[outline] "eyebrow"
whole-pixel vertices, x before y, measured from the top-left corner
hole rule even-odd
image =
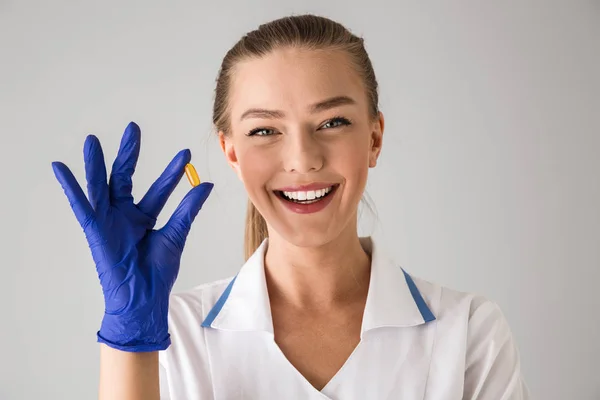
[[[332,108],[344,105],[353,105],[357,104],[355,100],[347,96],[336,96],[316,103],[309,106],[309,112],[314,113],[321,112]],[[241,115],[240,120],[253,117],[256,118],[280,119],[285,117],[285,113],[280,110],[272,110],[260,108],[252,108],[247,110]]]

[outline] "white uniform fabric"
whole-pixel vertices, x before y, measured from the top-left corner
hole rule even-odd
[[[371,255],[371,276],[363,320],[360,342],[343,366],[321,391],[314,388],[289,362],[274,341],[273,327],[264,270],[264,256],[268,243],[267,238],[233,278],[202,285],[188,291],[171,295],[169,322],[172,344],[167,350],[160,352],[161,400],[222,400],[257,399],[316,400],[330,399],[351,400],[379,399],[428,400],[475,399],[484,400],[528,400],[530,395],[521,375],[519,353],[506,320],[496,304],[480,296],[451,290],[414,277],[385,256],[372,237],[363,237],[360,242]]]

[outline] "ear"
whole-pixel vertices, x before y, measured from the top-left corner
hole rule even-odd
[[[241,179],[240,171],[236,153],[235,148],[233,144],[233,140],[223,132],[219,130],[219,134],[218,132],[220,146],[230,167],[234,170],[240,179]]]
[[[372,168],[377,165],[377,161],[381,151],[382,145],[382,139],[384,131],[385,123],[383,113],[380,111],[377,120],[373,122],[371,136],[370,148],[369,163],[369,167]]]

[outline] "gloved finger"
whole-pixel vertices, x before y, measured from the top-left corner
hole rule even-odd
[[[85,229],[94,216],[94,211],[80,186],[70,170],[66,165],[61,162],[53,162],[52,166],[55,176],[61,185],[78,222],[85,231]]]
[[[130,122],[127,127],[122,137],[118,153],[112,166],[109,184],[110,202],[115,203],[133,200],[132,193],[132,176],[135,171],[139,155],[141,136],[139,126],[133,122]]]
[[[149,216],[156,219],[183,175],[185,165],[191,160],[191,155],[190,150],[186,149],[179,152],[168,165],[158,179],[154,182],[138,204],[138,208],[144,213]]]
[[[209,182],[204,182],[190,190],[182,200],[166,224],[160,231],[176,248],[182,251],[193,222],[202,206],[208,197],[214,185]]]
[[[84,158],[88,195],[89,201],[94,210],[99,213],[105,213],[109,207],[109,194],[106,169],[104,157],[101,145],[97,137],[93,135],[88,135],[84,144]]]

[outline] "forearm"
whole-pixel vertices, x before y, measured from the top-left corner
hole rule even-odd
[[[100,344],[100,369],[99,400],[160,400],[158,352],[127,352],[111,348],[104,344]]]

